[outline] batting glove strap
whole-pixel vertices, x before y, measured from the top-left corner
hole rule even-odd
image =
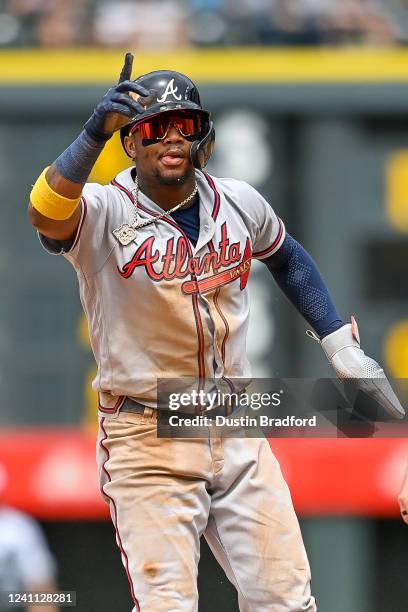
[[[370,397],[390,415],[398,420],[405,416],[405,412],[393,390],[381,366],[373,359],[365,355],[364,351],[360,348],[360,344],[357,325],[355,320],[352,316],[352,323],[345,325],[320,341],[312,331],[307,334],[319,342],[330,363],[339,379],[356,379],[356,391],[360,390]]]
[[[322,348],[339,378],[385,378],[385,373],[378,363],[373,359],[365,355],[364,351],[360,347],[359,341],[353,332],[356,323],[346,325],[324,338],[321,342]]]
[[[361,351],[359,342],[356,337],[353,336],[351,324],[347,324],[325,337],[321,342],[321,346],[330,362],[336,354],[342,350],[350,348],[351,350],[356,349]]]

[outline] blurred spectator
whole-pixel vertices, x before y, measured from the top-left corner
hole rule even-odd
[[[399,35],[399,42],[402,44],[408,44],[408,0],[387,0],[387,5],[396,22],[399,26],[400,30]]]
[[[30,516],[13,508],[3,505],[1,501],[1,495],[5,485],[5,475],[0,470],[0,592],[3,598],[8,591],[56,591],[56,563],[48,548],[45,538],[37,522]],[[59,607],[52,604],[43,605],[37,604],[21,608],[14,605],[8,606],[5,601],[0,601],[0,612],[23,610],[27,612],[59,612]]]
[[[391,43],[397,39],[399,34],[396,21],[386,9],[385,4],[378,0],[343,0],[336,3],[333,9],[328,16],[327,27],[330,41],[338,44],[345,43],[379,45],[387,44]]]
[[[89,0],[72,0],[68,3],[63,0],[2,0],[3,10],[0,14],[0,45],[9,46],[33,46],[56,47],[70,47],[82,42],[81,37],[89,8]]]
[[[237,4],[231,0],[231,13],[236,21],[239,31],[246,31],[246,35],[250,34],[251,38],[248,42],[253,44],[274,45],[362,44],[385,44],[394,42],[398,34],[397,22],[385,9],[385,5],[379,0],[255,0],[240,0]]]
[[[101,2],[96,10],[94,25],[94,39],[97,44],[110,47],[137,47],[145,49],[170,49],[190,45],[186,27],[187,13],[183,2],[179,0],[155,0],[121,1],[110,0]]]
[[[189,0],[188,4],[189,16],[189,26],[188,33],[192,44],[199,46],[222,46],[228,43],[228,27],[232,16],[228,13],[228,9],[225,5],[225,0]]]
[[[86,0],[71,0],[67,3],[66,0],[54,0],[50,5],[48,2],[43,11],[40,12],[37,25],[38,44],[43,47],[70,47],[83,42],[82,36],[83,32],[82,27],[84,23],[86,14]]]
[[[265,45],[315,45],[323,42],[324,32],[324,18],[329,6],[333,4],[333,0],[272,0],[272,2],[264,2],[264,7],[252,15],[255,20],[254,29],[259,43]],[[260,0],[257,3],[260,9]]]
[[[69,0],[0,0],[0,46],[31,46],[54,47],[84,46],[123,47],[150,49],[171,49],[189,46],[264,45],[283,45],[360,44],[379,45],[408,42],[408,0]]]

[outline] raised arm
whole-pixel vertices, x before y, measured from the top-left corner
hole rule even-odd
[[[132,71],[133,57],[132,53],[127,53],[117,86],[110,89],[99,103],[79,136],[53,163],[49,168],[45,169],[36,182],[30,195],[30,202],[28,210],[30,220],[33,226],[47,237],[58,240],[68,240],[74,237],[79,224],[81,213],[79,205],[83,188],[93,167],[105,144],[117,130],[134,120],[138,113],[143,112],[143,108],[138,99],[149,95],[149,91],[130,80]]]

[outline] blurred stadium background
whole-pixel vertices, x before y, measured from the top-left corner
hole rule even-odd
[[[59,587],[77,591],[78,610],[130,610],[129,592],[105,506],[99,497],[94,450],[96,400],[90,388],[94,367],[73,271],[67,263],[44,254],[26,218],[28,192],[37,175],[74,139],[100,97],[116,79],[125,49],[135,50],[134,76],[164,66],[185,72],[198,82],[206,106],[214,112],[218,141],[209,172],[246,179],[266,196],[292,232],[315,257],[344,316],[357,315],[366,352],[384,363],[390,376],[408,379],[408,330],[406,266],[408,259],[408,49],[408,2],[404,0],[70,0],[4,0],[0,4],[0,176],[3,215],[0,225],[0,399],[0,499],[39,518],[59,566]],[[399,612],[406,611],[408,530],[399,517],[396,497],[408,455],[408,440],[402,438],[365,440],[278,440],[271,442],[291,487],[309,553],[320,612]],[[304,336],[305,324],[282,297],[261,265],[255,265],[251,280],[253,300],[249,348],[256,376],[314,377],[331,375],[320,350]],[[236,612],[235,596],[204,545],[200,570],[200,611]],[[127,162],[116,137],[108,144],[93,173],[94,180],[108,182]]]

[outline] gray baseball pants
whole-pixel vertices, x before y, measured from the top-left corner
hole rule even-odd
[[[207,437],[196,439],[157,439],[156,424],[157,412],[147,408],[143,415],[123,412],[107,417],[101,417],[98,437],[97,456],[102,494],[109,505],[124,566],[127,573],[136,612],[198,612],[197,574],[200,536],[204,535],[216,558],[237,590],[240,612],[316,612],[315,600],[310,591],[310,570],[297,518],[294,511],[289,491],[277,461],[265,439],[213,437],[208,431]]]

